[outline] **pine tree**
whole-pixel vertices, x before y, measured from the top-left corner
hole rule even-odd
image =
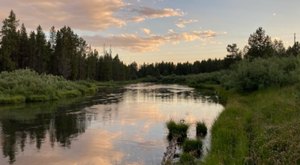
[[[48,53],[47,43],[46,38],[41,26],[40,25],[37,27],[36,42],[36,52],[35,54],[38,62],[37,62],[35,66],[35,70],[40,73],[46,73],[48,68],[49,60],[50,62],[50,57]]]
[[[11,70],[15,69],[17,67],[18,57],[18,35],[17,31],[18,23],[19,22],[16,18],[15,12],[11,11],[9,17],[7,18],[3,21],[3,25],[1,31],[1,35],[0,35],[2,38],[1,42],[0,57],[0,71]]]
[[[18,54],[18,68],[23,68],[30,67],[29,63],[30,57],[30,53],[29,55],[30,50],[29,49],[29,39],[24,24],[21,25],[21,30],[19,32],[19,37]]]

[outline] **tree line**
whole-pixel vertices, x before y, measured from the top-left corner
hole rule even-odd
[[[37,26],[36,31],[32,31],[28,34],[24,24],[19,27],[19,20],[17,20],[15,13],[11,11],[8,18],[4,19],[0,35],[0,71],[10,71],[20,69],[29,68],[38,72],[43,73],[63,76],[65,78],[71,80],[83,80],[88,79],[100,81],[107,81],[112,80],[116,81],[129,80],[149,76],[153,76],[157,77],[174,74],[178,75],[182,75],[203,73],[207,73],[230,68],[235,63],[244,59],[250,61],[256,58],[266,58],[274,56],[286,57],[287,56],[297,56],[300,52],[300,45],[297,41],[293,46],[286,49],[281,40],[276,40],[272,41],[270,36],[267,36],[263,28],[259,28],[248,38],[248,43],[242,51],[238,48],[236,44],[231,44],[227,46],[227,54],[225,58],[221,59],[211,59],[192,62],[194,63],[187,62],[183,63],[163,62],[151,64],[143,64],[139,66],[134,62],[128,65],[124,64],[117,55],[113,57],[111,50],[107,51],[104,49],[102,56],[97,50],[92,50],[85,40],[77,35],[70,27],[65,26],[58,30],[53,27],[50,30],[48,39],[43,31],[42,26]]]
[[[259,58],[264,59],[272,57],[285,57],[296,56],[300,54],[300,46],[299,42],[295,42],[293,46],[289,46],[286,50],[282,41],[280,40],[272,40],[270,36],[266,34],[265,30],[260,26],[253,34],[251,34],[248,40],[248,44],[241,50],[236,46],[238,45],[234,43],[227,46],[227,54],[225,58],[221,59],[211,59],[199,61],[195,61],[194,63],[185,62],[187,63],[179,63],[175,64],[171,62],[164,62],[152,64],[143,64],[138,71],[138,76],[143,77],[149,75],[153,76],[168,75],[174,74],[179,75],[183,75],[203,73],[207,73],[221,70],[228,69],[234,64],[240,61],[245,60],[250,62],[254,60]]]
[[[0,52],[0,71],[10,71],[20,69],[29,68],[38,72],[39,73],[44,73],[63,76],[65,78],[71,80],[78,80],[89,79],[101,81],[117,80],[115,81],[127,80],[137,78],[137,64],[133,63],[129,65],[125,65],[119,58],[117,54],[114,58],[111,51],[104,50],[103,56],[100,56],[97,50],[92,50],[85,40],[77,35],[71,28],[66,26],[58,30],[55,29],[55,27],[51,27],[48,40],[41,26],[37,27],[36,31],[33,31],[28,34],[24,24],[23,23],[19,29],[19,19],[18,21],[15,14],[12,10],[8,17],[3,22],[1,31]]]

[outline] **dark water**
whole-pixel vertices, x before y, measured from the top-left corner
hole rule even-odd
[[[197,121],[203,121],[210,127],[223,108],[221,105],[213,102],[208,97],[202,96],[191,88],[177,85],[162,85],[139,84],[135,85],[130,85],[121,90],[101,92],[94,97],[48,103],[20,105],[5,107],[0,107],[0,146],[2,153],[0,159],[0,165],[10,164],[19,165],[91,165],[129,164],[133,165],[140,164],[160,164],[164,152],[168,144],[166,139],[167,133],[165,122],[171,119],[178,120],[182,119],[191,124]],[[210,148],[210,132],[204,140],[204,151]],[[193,124],[189,131],[189,137],[195,137],[195,128]]]

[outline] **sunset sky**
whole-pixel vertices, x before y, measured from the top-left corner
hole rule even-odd
[[[223,58],[226,54],[226,48],[227,44],[236,43],[241,50],[247,42],[248,37],[252,33],[259,27],[263,27],[270,36],[274,39],[279,39],[283,40],[286,47],[293,43],[293,34],[296,33],[300,35],[300,25],[299,21],[300,15],[300,0],[291,0],[287,1],[281,0],[83,0],[0,0],[0,19],[2,20],[7,17],[11,8],[15,12],[20,23],[24,23],[28,31],[34,30],[40,24],[47,33],[52,25],[58,29],[65,25],[69,26],[95,48],[97,48],[102,54],[103,44],[107,47],[111,45],[114,54],[118,53],[121,59],[126,63],[130,63],[136,61],[138,64],[165,61],[182,62],[200,60],[211,58]]]

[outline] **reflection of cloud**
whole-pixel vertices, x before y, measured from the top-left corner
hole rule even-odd
[[[127,104],[121,106],[123,110],[118,114],[123,117],[122,118],[119,122],[123,125],[131,124],[132,126],[132,122],[134,122],[136,126],[136,120],[141,121],[143,121],[145,125],[143,125],[140,127],[144,129],[150,128],[150,124],[154,122],[161,122],[165,120],[165,116],[160,112],[159,107],[155,106],[157,105],[153,105],[147,104],[148,105],[142,104],[141,105],[141,106],[137,105]],[[133,111],[134,111],[134,113],[130,112]]]
[[[104,130],[91,130],[82,135],[79,141],[74,141],[70,149],[65,149],[60,147],[48,148],[45,145],[44,149],[38,152],[25,152],[18,157],[18,161],[15,163],[25,164],[29,164],[33,165],[43,164],[62,165],[60,164],[69,165],[81,165],[90,164],[95,165],[93,164],[109,165],[118,164],[123,161],[124,153],[115,149],[114,146],[114,142],[120,137],[121,133],[115,133]]]
[[[145,37],[142,37],[135,34],[127,34],[115,35],[107,37],[99,36],[100,35],[94,36],[85,36],[84,38],[89,41],[92,45],[96,47],[100,47],[104,44],[110,44],[114,47],[115,47],[127,50],[134,52],[144,52],[157,50],[160,46],[166,43],[170,43],[189,42],[197,40],[200,40],[205,41],[205,40],[216,36],[218,34],[217,33],[211,30],[207,30],[209,31],[197,31],[178,33],[169,33],[165,35],[153,35]],[[147,31],[145,33],[149,32],[151,31]]]

